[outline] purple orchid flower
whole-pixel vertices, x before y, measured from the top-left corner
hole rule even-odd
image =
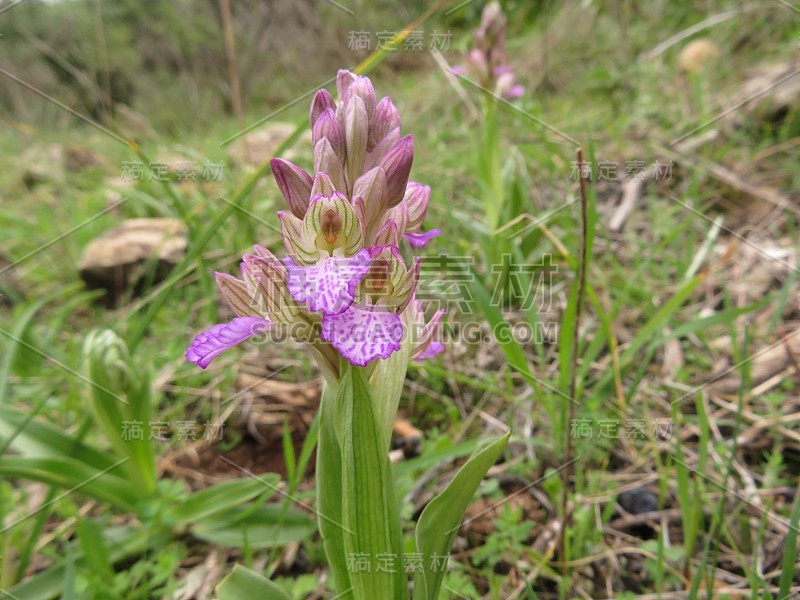
[[[473,48],[466,57],[466,64],[453,67],[451,71],[456,75],[462,76],[467,75],[481,86],[508,100],[516,99],[524,95],[524,87],[516,83],[516,79],[512,68],[507,62],[505,46],[505,33],[507,25],[507,20],[498,1],[493,1],[486,5],[482,13],[481,23],[478,29],[473,32]]]
[[[284,159],[273,158],[270,162],[275,180],[290,209],[278,213],[286,256],[281,260],[260,245],[242,259],[241,279],[217,273],[217,284],[236,315],[232,322],[215,325],[197,336],[185,354],[187,359],[204,369],[226,349],[272,329],[286,328],[294,338],[307,342],[320,365],[337,377],[341,358],[356,366],[365,366],[377,359],[387,359],[406,343],[411,344],[411,357],[420,359],[432,357],[444,350],[442,343],[435,339],[443,311],[437,312],[428,324],[414,296],[419,276],[420,258],[408,268],[397,246],[403,238],[414,248],[422,247],[441,232],[437,229],[423,231],[431,188],[408,180],[413,160],[413,136],[401,137],[399,115],[389,97],[377,102],[370,79],[341,70],[337,79],[338,103],[324,89],[317,92],[310,107],[315,177]]]

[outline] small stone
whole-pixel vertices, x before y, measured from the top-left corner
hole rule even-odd
[[[658,496],[653,492],[644,488],[634,488],[621,494],[618,500],[620,504],[627,512],[637,515],[658,510]]]
[[[102,289],[106,291],[105,301],[110,305],[114,305],[128,288],[138,295],[144,291],[148,283],[152,285],[164,279],[172,268],[184,258],[187,245],[187,238],[181,222],[175,219],[161,218],[129,219],[90,242],[84,251],[79,266],[81,278],[89,289]]]
[[[678,64],[681,70],[685,72],[694,73],[699,72],[720,56],[720,50],[712,41],[706,38],[700,38],[688,43],[681,51],[678,58]]]

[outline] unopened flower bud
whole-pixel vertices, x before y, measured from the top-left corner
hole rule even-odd
[[[325,110],[330,109],[335,111],[336,107],[336,103],[330,94],[325,89],[319,89],[316,93],[312,102],[310,110],[310,126],[313,128],[318,118]]]
[[[387,208],[392,208],[401,202],[404,197],[413,160],[413,135],[407,135],[400,140],[383,158],[380,162],[380,166],[385,170],[387,182],[385,202]]]
[[[273,158],[270,162],[271,169],[276,182],[292,213],[299,218],[303,217],[308,206],[312,183],[312,177],[303,170],[290,162],[280,158]]]
[[[344,120],[346,147],[346,182],[350,188],[362,171],[366,154],[369,120],[364,102],[359,96],[352,96],[345,106]]]
[[[392,130],[400,128],[400,119],[399,114],[393,103],[389,97],[384,97],[376,106],[371,118],[367,150],[369,152]]]
[[[312,142],[315,147],[320,139],[324,138],[328,140],[335,154],[344,162],[345,156],[345,143],[343,134],[337,120],[333,109],[328,108],[321,113],[314,124],[312,131]]]
[[[415,231],[419,230],[425,220],[429,203],[431,190],[429,186],[420,184],[416,182],[409,182],[406,191],[403,201],[407,208],[407,218],[406,231]]]

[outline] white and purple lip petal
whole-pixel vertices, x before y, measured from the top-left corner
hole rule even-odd
[[[283,260],[288,272],[287,285],[291,297],[299,303],[306,304],[311,311],[321,311],[326,315],[338,314],[347,310],[353,303],[357,286],[369,271],[371,259],[368,249],[362,249],[353,256],[348,258],[335,256],[329,256],[310,266],[298,266],[288,257]]]
[[[239,317],[227,323],[216,324],[207,330],[197,335],[187,350],[185,355],[188,360],[204,369],[218,356],[228,349],[246,340],[267,330],[271,324],[268,320],[257,317]]]
[[[354,366],[364,367],[376,358],[388,359],[392,353],[400,349],[403,335],[402,321],[397,313],[381,305],[368,306],[362,305],[353,305],[345,312],[335,315],[324,315],[322,322],[321,337],[329,342]]]
[[[425,247],[431,239],[438,237],[442,232],[438,229],[433,229],[426,232],[412,233],[407,233],[403,236],[413,247],[418,248]]]

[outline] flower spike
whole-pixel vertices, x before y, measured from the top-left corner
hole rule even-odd
[[[370,79],[345,70],[337,73],[337,100],[324,90],[316,91],[309,112],[312,136],[314,172],[310,174],[285,159],[273,158],[270,162],[274,178],[289,208],[278,212],[285,253],[280,259],[260,245],[242,258],[240,279],[223,273],[215,274],[219,289],[238,317],[229,323],[216,325],[197,336],[187,352],[188,359],[205,368],[224,350],[270,328],[287,327],[293,337],[309,341],[311,350],[326,377],[338,377],[342,357],[355,366],[364,366],[377,359],[386,359],[408,342],[403,330],[417,317],[416,308],[408,308],[415,294],[420,272],[419,258],[408,268],[397,246],[402,237],[413,247],[423,247],[439,230],[422,231],[430,199],[430,187],[408,180],[414,159],[414,136],[401,136],[400,114],[388,96],[378,102]],[[439,342],[430,342],[422,349],[412,345],[403,357],[436,354]],[[476,39],[483,45],[500,36],[498,26],[487,27]],[[505,66],[489,61],[504,85],[514,85]]]

